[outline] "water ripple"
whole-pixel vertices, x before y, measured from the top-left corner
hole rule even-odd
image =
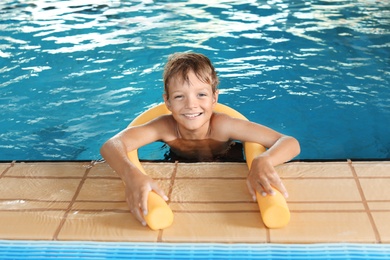
[[[215,64],[221,80],[220,101],[236,108],[253,120],[296,136],[304,147],[301,158],[383,158],[387,156],[390,143],[387,124],[390,114],[389,94],[390,76],[388,68],[390,61],[389,47],[390,19],[388,1],[318,0],[309,1],[297,0],[240,1],[227,0],[169,1],[69,0],[63,1],[43,0],[37,1],[5,0],[0,3],[0,128],[0,136],[5,143],[0,145],[1,159],[99,159],[99,147],[103,141],[124,127],[143,110],[162,101],[162,72],[167,56],[176,51],[197,51],[208,55]],[[356,140],[363,140],[367,143],[367,151],[356,146]],[[362,121],[369,132],[363,138],[361,129]],[[337,128],[326,128],[336,122],[344,122]],[[335,141],[328,145],[329,138]],[[318,147],[332,147],[323,150]]]

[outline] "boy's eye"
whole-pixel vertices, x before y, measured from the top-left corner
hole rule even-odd
[[[175,94],[174,99],[179,99],[183,97],[182,95],[176,95]]]
[[[200,93],[198,94],[200,97],[204,97],[208,95],[205,93]]]

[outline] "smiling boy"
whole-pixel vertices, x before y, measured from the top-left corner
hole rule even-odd
[[[273,193],[271,185],[287,197],[287,192],[274,167],[292,159],[300,152],[299,142],[294,138],[282,134],[260,124],[230,117],[228,115],[212,112],[218,100],[218,93],[217,86],[219,82],[215,69],[207,57],[197,53],[176,53],[169,58],[164,71],[164,102],[172,114],[159,117],[141,126],[130,127],[125,129],[107,141],[101,148],[101,153],[105,160],[118,174],[125,184],[126,200],[132,213],[142,224],[146,225],[143,215],[147,215],[147,198],[150,191],[154,191],[166,200],[168,199],[164,192],[152,178],[144,174],[130,162],[127,156],[128,152],[139,148],[147,144],[157,141],[161,141],[169,145],[172,151],[184,158],[209,161],[219,156],[223,156],[230,148],[234,141],[259,143],[269,149],[253,160],[247,179],[248,189],[254,200],[256,200],[255,191],[264,195]]]

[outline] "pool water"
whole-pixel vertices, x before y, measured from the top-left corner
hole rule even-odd
[[[389,1],[370,0],[366,1],[336,1],[330,0],[294,1],[280,0],[258,1],[166,1],[68,0],[64,1],[42,0],[38,1],[2,0],[0,7],[0,160],[91,160],[100,159],[99,149],[103,142],[125,127],[141,112],[162,101],[162,71],[168,56],[174,52],[191,51],[204,53],[213,61],[220,78],[220,102],[235,108],[252,120],[298,138],[303,152],[295,159],[333,160],[349,158],[354,159],[390,159],[390,69],[390,20]],[[140,159],[161,160],[165,151],[159,143],[140,150]]]

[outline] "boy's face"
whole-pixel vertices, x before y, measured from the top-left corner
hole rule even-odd
[[[211,85],[203,82],[198,79],[193,71],[188,72],[188,82],[178,77],[173,78],[170,82],[168,95],[170,99],[167,99],[167,95],[164,95],[164,99],[165,103],[180,127],[184,128],[187,130],[194,131],[209,128],[209,121],[212,115],[214,107],[218,99],[218,92],[213,93]]]

